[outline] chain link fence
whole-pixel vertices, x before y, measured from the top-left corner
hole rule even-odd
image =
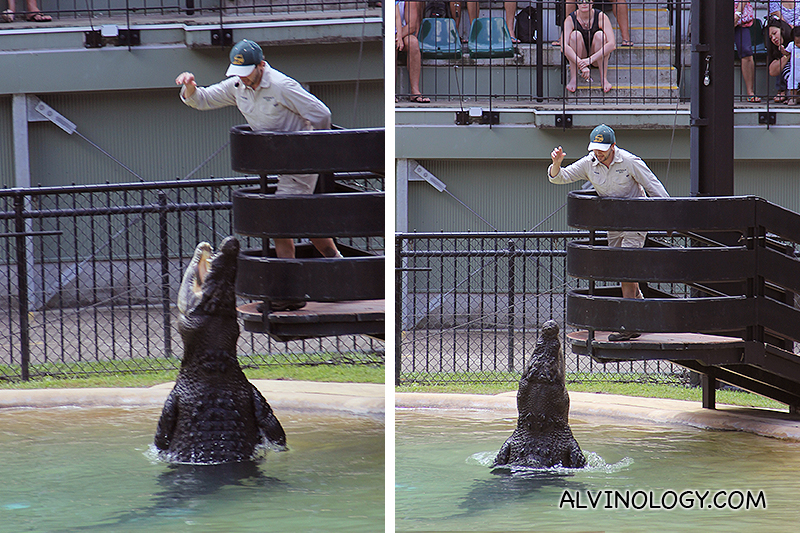
[[[17,380],[47,376],[66,377],[125,372],[134,373],[178,369],[183,347],[176,326],[175,299],[184,271],[198,242],[207,241],[216,247],[231,231],[231,194],[236,188],[258,185],[258,178],[213,178],[204,180],[0,190],[0,354],[0,380]],[[237,350],[244,366],[328,364],[332,363],[383,364],[384,342],[362,336],[327,337],[301,341],[278,342],[266,335],[242,332]],[[345,242],[363,249],[383,252],[383,239],[371,238]],[[350,180],[350,184],[365,190],[383,190],[383,179]],[[242,248],[260,248],[261,243],[242,238]]]
[[[686,383],[689,378],[688,372],[680,366],[661,361],[640,361],[612,363],[597,363],[589,357],[574,355],[563,339],[572,328],[566,325],[566,295],[569,290],[586,287],[587,282],[569,277],[566,270],[566,246],[569,241],[588,238],[588,232],[519,232],[515,233],[409,233],[396,235],[396,318],[397,346],[396,383],[516,383],[534,348],[541,324],[553,318],[560,326],[568,381]]]

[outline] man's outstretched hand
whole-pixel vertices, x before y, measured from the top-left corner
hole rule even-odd
[[[183,72],[177,77],[175,81],[176,85],[183,85],[185,88],[183,94],[184,98],[190,98],[194,93],[197,86],[195,81],[195,77],[192,73],[188,72]]]
[[[560,171],[561,164],[566,155],[561,146],[559,146],[551,152],[552,166],[550,170],[550,176],[557,176]]]

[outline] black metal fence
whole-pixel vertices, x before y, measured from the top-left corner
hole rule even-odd
[[[178,368],[183,345],[175,327],[175,294],[197,243],[207,241],[216,247],[231,231],[231,193],[237,188],[258,184],[258,178],[213,178],[203,180],[0,190],[0,354],[0,379],[13,380],[44,376],[73,376],[111,372],[143,372]],[[303,341],[277,342],[265,335],[242,332],[238,349],[243,365],[353,363],[376,364],[383,363],[383,342],[361,336],[331,337]],[[348,243],[367,250],[382,251],[383,240],[372,238]],[[350,183],[366,190],[383,190],[382,178]],[[251,244],[245,237],[242,247],[260,247],[260,242]]]
[[[147,15],[169,15],[180,14],[201,16],[206,15],[233,16],[274,15],[345,11],[362,11],[367,8],[379,8],[380,2],[371,0],[241,0],[234,3],[217,0],[159,0],[155,1],[141,0],[104,0],[88,2],[77,2],[73,0],[53,0],[40,2],[38,7],[57,20],[81,19],[97,17],[105,17]],[[17,4],[17,20],[24,20],[25,6],[23,2]]]
[[[685,382],[689,375],[682,367],[659,361],[643,361],[600,364],[588,357],[574,355],[563,341],[566,331],[566,295],[569,290],[586,287],[587,283],[568,276],[566,269],[566,246],[569,241],[588,237],[586,232],[516,232],[512,233],[405,233],[396,235],[396,383],[425,382],[517,382],[537,339],[540,326],[549,319],[555,319],[560,325],[569,381],[622,381]]]

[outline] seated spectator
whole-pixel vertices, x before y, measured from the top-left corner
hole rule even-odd
[[[750,27],[753,23],[752,17],[749,22],[741,23],[743,14],[747,11],[752,15],[753,11],[751,2],[749,1],[738,1],[734,3],[734,21],[735,25],[734,32],[736,48],[741,62],[741,72],[745,85],[748,96],[747,101],[754,103],[762,101],[754,92],[755,69],[750,32]]]
[[[599,10],[593,8],[591,0],[578,0],[578,9],[565,18],[564,24],[562,50],[570,66],[570,78],[566,87],[567,91],[574,93],[577,87],[577,78],[578,72],[586,81],[591,81],[590,65],[595,65],[600,71],[602,90],[607,94],[613,87],[607,77],[608,64],[610,55],[616,47],[614,32],[608,17]]]
[[[765,44],[767,52],[767,58],[768,72],[770,76],[776,77],[776,87],[778,91],[774,99],[775,103],[782,103],[786,101],[786,83],[783,72],[788,63],[788,56],[784,55],[785,48],[792,40],[791,36],[792,28],[783,20],[773,15],[771,15],[767,25],[767,32],[765,40]]]
[[[768,4],[768,8],[770,16],[775,16],[786,22],[791,27],[800,25],[800,1],[790,0],[784,0],[780,1],[776,0],[770,0]]]
[[[620,46],[630,47],[634,44],[630,37],[629,18],[629,13],[627,0],[602,0],[594,3],[595,8],[605,12],[611,10],[616,18],[622,40]],[[576,2],[565,2],[565,19],[578,8]],[[561,45],[559,40],[552,43],[555,46]]]
[[[49,22],[53,19],[49,15],[43,14],[37,6],[37,0],[26,0],[26,20],[30,22]],[[8,8],[2,14],[2,20],[9,23],[14,22],[16,14],[24,14],[16,11],[16,0],[8,0]]]
[[[409,74],[410,90],[409,100],[413,103],[430,103],[430,99],[422,96],[419,84],[421,72],[421,51],[417,36],[422,18],[422,3],[413,1],[407,2],[396,0],[395,7],[396,61],[399,52],[405,52],[407,59],[407,65]]]

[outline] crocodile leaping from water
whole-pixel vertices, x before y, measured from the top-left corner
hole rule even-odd
[[[503,445],[495,458],[493,466],[497,467],[502,465],[547,468],[558,466],[569,468],[580,468],[586,465],[586,459],[573,435],[568,423],[569,399],[565,384],[565,362],[558,336],[559,328],[555,321],[549,320],[542,327],[542,333],[536,344],[532,357],[520,380],[517,397],[518,421],[516,429]]]
[[[207,242],[199,244],[185,273],[178,294],[179,323],[178,328],[184,343],[184,355],[175,385],[165,403],[157,428],[154,443],[163,459],[176,463],[213,464],[245,461],[251,459],[259,446],[264,445],[285,449],[286,439],[284,430],[264,397],[246,378],[235,355],[239,329],[236,310],[235,283],[239,242],[235,237],[228,237],[221,244],[219,253],[212,257],[213,249]]]

